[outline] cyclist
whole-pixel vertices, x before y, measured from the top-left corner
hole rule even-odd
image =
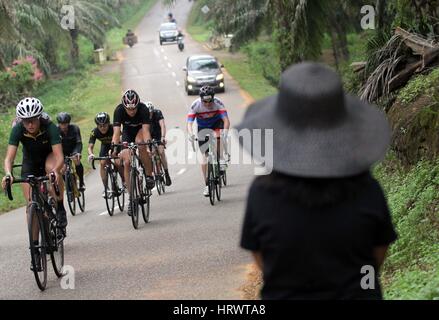
[[[79,179],[80,185],[79,191],[85,191],[84,178],[84,169],[81,162],[81,154],[83,146],[82,141],[80,130],[78,126],[74,124],[70,124],[71,120],[70,114],[66,112],[60,112],[57,116],[58,127],[60,136],[61,136],[64,155],[66,156],[73,157],[73,161],[76,166],[76,171],[78,175]]]
[[[114,112],[114,121],[113,125],[114,131],[112,140],[112,144],[118,144],[122,134],[122,141],[130,143],[151,143],[149,111],[144,103],[140,102],[140,96],[133,90],[128,90],[123,94],[122,103],[117,106]],[[154,179],[152,176],[152,166],[149,155],[150,151],[146,146],[140,146],[138,148],[141,161],[146,172],[146,184],[149,189],[154,188],[155,184]],[[129,184],[130,158],[130,153],[126,149],[121,151],[120,156],[123,162],[125,182]],[[117,156],[118,151],[113,149],[113,156]],[[131,215],[131,207],[129,204],[128,209],[128,214]],[[123,132],[121,131],[121,127],[123,127]]]
[[[88,160],[92,161],[94,157],[93,150],[97,139],[101,142],[101,146],[99,154],[99,157],[104,157],[108,156],[111,148],[111,143],[114,131],[113,126],[110,122],[110,117],[108,113],[104,112],[99,112],[95,117],[95,122],[97,127],[92,130],[90,134],[88,149]],[[100,174],[105,188],[107,182],[106,180],[107,178],[105,171],[105,166],[107,161],[103,160],[100,163]],[[124,177],[122,169],[120,165],[120,161],[117,159],[115,162],[116,167],[121,175],[124,184]],[[104,190],[103,197],[106,197]]]
[[[5,190],[7,178],[12,183],[14,179],[12,172],[13,164],[16,157],[19,144],[21,142],[23,146],[23,154],[21,176],[24,179],[31,175],[38,177],[54,173],[60,190],[60,194],[57,198],[53,190],[50,191],[53,198],[57,200],[57,213],[58,227],[63,228],[67,227],[67,221],[66,212],[63,202],[63,181],[60,173],[64,163],[64,159],[61,141],[56,125],[49,120],[48,117],[43,117],[43,105],[37,98],[29,97],[20,101],[16,108],[16,112],[17,120],[11,131],[6,155],[4,163],[5,176],[2,180],[2,186]],[[23,194],[28,204],[31,200],[30,187],[28,184],[22,184]],[[34,240],[35,245],[38,245],[38,240]]]
[[[168,19],[170,23],[177,23],[176,19],[174,18],[172,13],[170,11],[168,14]]]
[[[194,141],[196,137],[193,131],[193,126],[195,119],[197,120],[198,132],[198,138],[200,150],[203,155],[202,171],[204,179],[206,183],[203,194],[209,197],[209,193],[207,183],[207,159],[206,154],[208,150],[207,140],[205,140],[206,133],[209,132],[205,130],[213,130],[215,137],[218,137],[221,131],[226,138],[230,123],[227,112],[224,105],[221,100],[215,97],[215,92],[213,88],[209,86],[205,86],[200,89],[200,97],[196,100],[195,100],[190,108],[187,118],[187,128],[190,140]],[[224,159],[220,159],[221,167],[224,167],[225,163]],[[222,143],[219,144],[222,150]],[[223,152],[220,152],[222,158]]]
[[[170,186],[172,183],[169,173],[168,169],[168,165],[165,151],[165,147],[167,142],[165,138],[166,134],[166,127],[164,117],[160,109],[155,108],[152,102],[147,102],[146,105],[149,111],[150,118],[151,124],[150,130],[151,135],[154,140],[158,141],[158,150],[160,157],[162,163],[164,168],[165,174],[165,182],[166,186]]]

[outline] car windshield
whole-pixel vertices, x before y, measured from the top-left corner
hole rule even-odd
[[[219,69],[219,67],[217,61],[214,59],[200,59],[198,60],[193,60],[189,62],[189,70],[194,71],[206,70],[210,70]]]
[[[161,25],[160,30],[162,31],[166,31],[177,30],[177,28],[176,24],[172,23],[168,24],[165,24]]]

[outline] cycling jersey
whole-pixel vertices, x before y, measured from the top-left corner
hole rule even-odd
[[[81,154],[83,145],[82,146],[82,141],[79,127],[78,126],[73,124],[69,124],[68,129],[66,134],[64,134],[58,126],[60,136],[61,136],[64,155],[66,156],[70,156],[77,153]]]
[[[99,153],[99,157],[103,157],[108,156],[109,152],[111,148],[112,137],[114,132],[113,126],[114,125],[110,124],[107,133],[103,134],[101,132],[98,128],[93,129],[91,133],[90,132],[89,144],[95,144],[98,139],[101,143],[100,151]]]
[[[190,108],[187,118],[187,122],[194,122],[196,118],[199,130],[208,128],[213,129],[218,123],[220,121],[227,117],[227,112],[224,105],[218,98],[214,98],[213,105],[210,107],[206,107],[201,100],[201,97],[194,101],[194,102]]]
[[[114,116],[114,121],[113,126],[116,127],[122,127],[120,126],[127,127],[140,127],[144,124],[150,124],[149,115],[149,111],[145,104],[139,103],[137,107],[137,111],[134,117],[130,117],[127,113],[124,106],[121,104],[115,109]]]
[[[52,146],[54,145],[61,144],[61,138],[59,134],[58,129],[52,122],[42,118],[40,121],[40,128],[39,133],[35,136],[33,136],[27,132],[22,122],[18,121],[12,129],[9,140],[9,145],[17,146],[18,148],[20,141],[23,146],[23,158],[22,162],[23,164],[21,176],[24,178],[31,174],[37,176],[41,176],[45,174],[45,162],[50,153],[52,153]]]
[[[130,142],[135,142],[136,137],[139,131],[142,127],[142,125],[147,124],[149,125],[150,123],[149,111],[145,104],[140,102],[137,107],[137,111],[134,117],[130,117],[127,113],[124,106],[121,104],[117,107],[114,113],[114,120],[113,127],[119,127],[123,126],[122,141],[132,143]]]
[[[164,117],[161,111],[157,109],[155,109],[152,114],[150,131],[151,133],[152,138],[159,141],[160,139],[161,141],[162,134],[161,130],[160,121],[164,119]]]
[[[114,126],[110,124],[107,133],[103,134],[101,132],[98,128],[94,128],[90,134],[89,143],[90,144],[95,144],[96,142],[96,140],[98,140],[104,145],[111,144],[114,131],[113,127]]]

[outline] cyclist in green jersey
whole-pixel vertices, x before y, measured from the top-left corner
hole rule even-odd
[[[67,221],[66,212],[63,203],[63,183],[62,176],[60,172],[64,163],[64,157],[62,149],[61,140],[57,126],[46,117],[42,117],[43,113],[43,106],[39,100],[35,98],[30,97],[24,99],[19,102],[16,108],[17,121],[13,127],[10,135],[8,148],[4,163],[5,176],[2,180],[2,186],[5,190],[7,178],[9,178],[12,184],[14,178],[12,174],[13,165],[15,160],[20,141],[23,147],[23,158],[22,163],[21,178],[25,178],[30,175],[39,176],[44,176],[54,172],[61,194],[57,197],[52,189],[51,194],[57,201],[57,210],[58,226],[64,229],[67,225]],[[31,201],[30,186],[22,183],[23,193],[28,204]]]

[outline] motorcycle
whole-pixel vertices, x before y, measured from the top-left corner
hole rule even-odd
[[[184,38],[183,36],[179,36],[177,39],[178,49],[182,52],[184,49],[184,43],[183,38]]]
[[[131,49],[138,41],[137,36],[133,35],[128,35],[123,38],[123,42],[124,44],[129,46]]]

